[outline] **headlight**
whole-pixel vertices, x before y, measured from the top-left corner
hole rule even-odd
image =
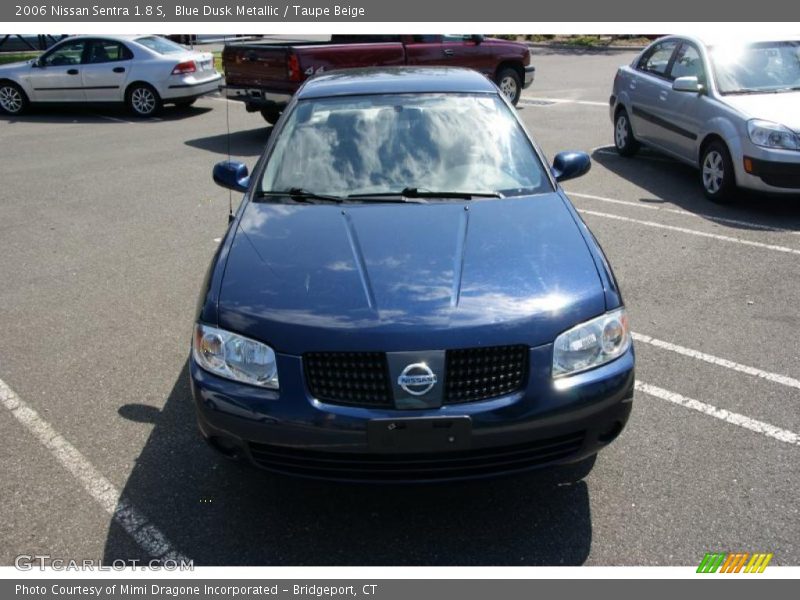
[[[593,368],[609,362],[624,354],[630,346],[631,339],[627,315],[624,308],[620,308],[572,328],[559,335],[554,342],[552,377],[560,377]]]
[[[199,323],[195,325],[192,351],[195,362],[204,369],[212,373],[235,381],[272,389],[279,388],[275,353],[269,346],[224,330]]]
[[[754,144],[761,147],[794,150],[800,149],[800,141],[795,133],[782,125],[768,121],[754,119],[747,122],[749,138]]]

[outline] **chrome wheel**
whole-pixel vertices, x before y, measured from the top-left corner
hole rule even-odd
[[[723,184],[725,175],[723,157],[717,150],[712,150],[707,153],[702,166],[703,183],[706,191],[712,194],[716,194],[721,188]]]
[[[7,85],[0,88],[0,106],[7,112],[13,114],[21,112],[24,106],[24,100],[20,91],[15,87]]]
[[[628,134],[628,124],[626,115],[622,114],[617,117],[615,128],[615,141],[617,148],[625,148],[627,144],[629,135]]]
[[[132,91],[130,101],[134,110],[141,115],[148,115],[155,111],[157,100],[154,92],[148,88],[142,87],[138,87]]]
[[[516,80],[511,75],[506,75],[500,80],[499,87],[504,96],[510,101],[513,102],[516,100],[518,92],[518,85]]]

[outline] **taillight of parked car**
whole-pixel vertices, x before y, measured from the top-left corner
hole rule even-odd
[[[301,71],[298,57],[294,54],[290,54],[288,58],[287,64],[288,68],[288,79],[291,81],[302,81],[302,73]]]
[[[175,66],[172,72],[173,75],[185,74],[192,73],[196,72],[197,68],[195,61],[190,60],[179,63]]]

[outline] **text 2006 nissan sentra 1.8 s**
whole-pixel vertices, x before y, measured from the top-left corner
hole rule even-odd
[[[217,450],[272,471],[317,478],[378,481],[427,481],[480,477],[587,460],[622,431],[632,408],[634,356],[626,311],[615,279],[602,251],[557,182],[586,173],[590,157],[577,151],[558,154],[551,169],[496,86],[482,75],[463,69],[401,68],[333,72],[310,79],[289,104],[251,175],[243,164],[224,161],[213,169],[216,182],[246,194],[210,267],[202,292],[192,344],[191,383],[201,433]]]

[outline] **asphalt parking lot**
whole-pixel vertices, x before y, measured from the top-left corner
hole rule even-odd
[[[228,155],[253,165],[269,133],[260,117],[220,98],[203,98],[188,112],[167,109],[159,119],[134,122],[117,110],[42,110],[21,118],[0,117],[0,418],[2,481],[0,488],[0,564],[12,564],[17,554],[46,554],[60,558],[147,559],[183,555],[199,565],[696,565],[707,551],[773,552],[773,564],[800,565],[800,410],[800,199],[748,197],[731,206],[716,206],[704,200],[696,171],[651,152],[625,160],[614,154],[607,102],[615,69],[634,55],[536,50],[537,80],[524,94],[519,113],[549,157],[566,148],[592,153],[592,172],[564,186],[604,248],[620,281],[636,335],[638,389],[632,419],[621,437],[600,455],[591,473],[555,472],[466,484],[413,487],[348,486],[283,479],[223,460],[197,435],[187,378],[187,356],[196,299],[205,270],[227,225],[228,193],[211,182],[211,166]]]

